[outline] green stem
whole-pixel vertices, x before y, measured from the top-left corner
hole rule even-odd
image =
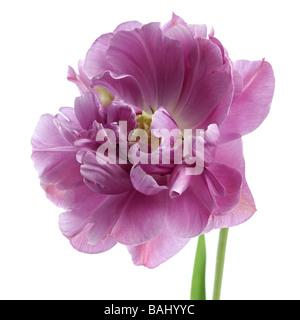
[[[191,294],[191,300],[206,300],[205,283],[205,279],[206,257],[206,252],[205,239],[204,235],[200,235],[198,239],[198,241],[195,258],[193,273],[192,279]]]
[[[221,287],[223,275],[224,264],[226,247],[227,240],[228,234],[228,228],[223,228],[225,229],[220,229],[217,256],[215,274],[214,288],[213,295],[213,300],[220,300],[221,291]]]

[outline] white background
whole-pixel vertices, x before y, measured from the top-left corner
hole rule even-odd
[[[78,93],[74,85],[66,80],[67,65],[77,66],[77,60],[84,57],[90,45],[101,34],[112,30],[122,21],[137,20],[146,23],[154,21],[167,22],[173,11],[190,23],[205,23],[215,29],[215,34],[228,50],[232,60],[240,59],[257,60],[265,57],[273,66],[276,79],[276,89],[271,111],[263,125],[244,139],[248,181],[256,201],[258,211],[251,220],[242,225],[230,229],[229,234],[222,292],[222,299],[300,299],[299,286],[300,254],[299,249],[300,199],[299,174],[300,75],[299,14],[298,1],[268,1],[264,0],[238,1],[193,1],[189,0],[155,1],[78,1],[1,1],[0,7],[1,61],[0,73],[1,107],[1,165],[0,186],[1,190],[0,249],[0,299],[188,299],[196,242],[195,238],[177,255],[154,270],[134,266],[125,247],[119,245],[105,253],[97,255],[85,255],[74,250],[60,232],[57,223],[61,210],[48,201],[39,185],[38,177],[30,158],[31,150],[30,141],[35,125],[42,113],[56,114],[60,106],[72,106],[74,98]],[[207,234],[207,296],[211,298],[218,230]]]

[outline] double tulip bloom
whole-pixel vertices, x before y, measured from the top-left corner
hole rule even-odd
[[[64,209],[59,219],[60,229],[75,249],[87,253],[99,253],[110,249],[118,243],[126,245],[135,264],[154,268],[178,252],[190,239],[213,229],[235,226],[249,219],[256,210],[253,199],[245,178],[245,166],[242,147],[242,136],[256,129],[268,114],[274,90],[274,76],[270,64],[264,60],[250,62],[243,59],[232,63],[226,50],[211,30],[208,36],[206,25],[190,25],[174,14],[172,20],[162,27],[159,23],[142,24],[135,21],[121,24],[111,33],[101,35],[91,46],[84,61],[79,61],[78,74],[70,67],[68,71],[68,79],[77,85],[81,95],[75,99],[74,108],[68,107],[61,108],[56,116],[46,114],[41,117],[32,139],[33,152],[32,156],[43,188],[51,201]],[[182,150],[175,140],[186,141],[182,133],[187,129],[192,132],[191,139],[196,144],[201,141],[200,151],[192,147],[192,155],[202,157],[201,173],[190,174],[195,167],[183,152],[178,160],[175,150]],[[115,145],[114,163],[100,160],[106,157],[105,152],[99,157],[99,149]],[[139,128],[148,134],[148,145],[137,133]],[[175,133],[173,144],[165,134],[163,128]],[[166,163],[161,159],[168,152],[171,160]],[[156,148],[150,148],[150,141],[157,141]],[[200,137],[195,135],[197,129],[203,133]],[[126,124],[125,131],[121,128],[121,123]],[[145,156],[142,161],[139,156],[142,152]],[[156,153],[156,162],[151,161]],[[146,145],[146,151],[140,149]]]

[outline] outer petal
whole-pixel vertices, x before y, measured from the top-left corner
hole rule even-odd
[[[42,116],[36,128],[31,142],[33,147],[32,159],[33,159],[35,167],[44,186],[50,184],[50,185],[55,184],[56,189],[67,189],[76,186],[82,182],[82,178],[79,171],[79,165],[76,160],[76,149],[64,136],[57,125],[57,118],[48,114]],[[64,175],[60,174],[64,171]]]
[[[206,226],[213,207],[213,202],[209,192],[208,187],[204,178],[202,175],[192,177],[191,184],[187,190],[179,196],[173,199],[168,198],[167,205],[167,224],[170,231],[179,237],[190,238],[201,234]]]
[[[165,217],[166,208],[165,207],[166,192],[162,192],[154,196],[144,195],[138,192],[133,191],[122,204],[123,204],[121,215],[114,227],[111,233],[112,237],[119,242],[128,245],[138,245],[146,242],[156,237],[159,233],[162,227]]]
[[[69,66],[68,69],[67,79],[72,82],[76,84],[80,92],[80,94],[85,94],[85,93],[90,91],[90,81],[88,77],[86,75],[83,70],[83,61],[79,61],[78,64],[79,75],[78,73],[77,75],[73,68]]]
[[[230,109],[229,115],[221,128],[221,136],[223,141],[233,140],[239,136],[244,135],[254,130],[261,124],[268,114],[273,96],[275,83],[273,71],[271,65],[264,60],[251,62],[245,60],[241,60],[234,63],[234,69],[240,73],[243,84],[242,92],[239,97],[236,97]]]
[[[108,196],[93,192],[93,191],[83,184],[82,186],[68,190],[64,196],[64,202],[65,206],[68,210],[60,215],[59,220],[59,226],[62,232],[65,236],[70,238],[74,236],[82,230],[83,230],[91,218],[92,214],[98,209],[107,198]]]
[[[216,163],[208,168],[209,171],[217,180],[223,188],[226,194],[220,194],[220,191],[215,188],[210,187],[211,192],[215,195],[215,200],[217,205],[217,209],[212,213],[217,214],[221,214],[225,212],[229,211],[235,207],[239,203],[240,195],[240,191],[243,179],[242,174],[238,171],[234,169],[224,165],[216,164]],[[213,182],[213,178],[206,176],[210,182]],[[211,183],[211,186],[217,184]]]
[[[185,239],[177,237],[176,235],[169,231],[166,223],[157,237],[141,245],[137,246],[131,246],[127,248],[132,256],[133,261],[135,265],[141,265],[145,266],[149,268],[154,268],[156,267],[170,258],[183,248],[187,244],[190,239]]]
[[[102,34],[93,44],[87,53],[85,60],[84,69],[85,72],[89,78],[92,78],[103,73],[106,70],[113,70],[111,65],[110,64],[107,60],[106,56],[106,52],[110,44],[110,42],[113,37],[113,33]]]
[[[235,169],[242,173],[244,176],[245,168],[245,163],[243,153],[243,143],[241,138],[233,141],[227,142],[228,143],[219,144],[215,154],[215,162],[218,163],[222,164]]]
[[[133,31],[121,31],[117,33],[111,41],[111,44],[107,52],[108,59],[117,74],[122,75],[131,75],[136,79],[142,90],[145,101],[144,107],[151,105],[155,108],[163,105],[164,106],[176,104],[181,90],[183,79],[183,58],[180,43],[164,36],[158,23],[151,23]]]
[[[117,26],[117,27],[114,31],[114,33],[116,33],[123,30],[124,31],[130,31],[135,29],[138,28],[138,29],[142,27],[143,25],[143,24],[137,21],[130,21],[122,23],[121,24]]]
[[[183,26],[187,25],[185,21],[180,17],[178,16],[174,13],[172,15],[172,19],[165,24],[162,28],[162,29],[164,32],[173,27],[177,25],[185,25]]]
[[[228,90],[231,79],[230,75],[223,65],[223,60],[222,53],[219,46],[208,40],[203,38],[194,38],[192,31],[188,28],[181,25],[177,25],[167,30],[166,34],[173,39],[177,39],[181,44],[184,56],[185,68],[185,76],[182,91],[178,103],[167,107],[181,129],[186,128],[191,128],[204,122],[207,118],[222,101]],[[226,115],[229,105],[224,106]]]
[[[94,211],[90,219],[93,224],[93,226],[88,233],[87,236],[89,244],[95,244],[104,239],[111,231],[120,216],[122,212],[122,208],[128,195],[116,195],[108,196],[104,202]]]
[[[243,176],[243,181],[240,193],[240,199],[238,205],[232,210],[221,215],[216,215],[218,216],[211,215],[207,226],[203,232],[206,233],[213,229],[235,226],[244,222],[250,218],[254,214],[256,210],[254,201],[244,175],[245,169],[245,165],[243,156],[242,141],[241,139],[238,139],[219,145],[216,154],[216,161],[221,162],[225,165],[233,167],[240,172]]]
[[[84,230],[74,236],[74,237],[70,238],[70,242],[73,247],[77,250],[84,253],[93,254],[104,252],[112,248],[116,243],[110,236],[108,236],[104,239],[95,244],[92,244],[92,245],[88,243],[87,235],[93,225],[92,224],[88,224]]]
[[[59,147],[71,146],[71,143],[66,140],[60,132],[57,127],[55,123],[56,118],[52,115],[48,114],[45,114],[41,116],[39,121],[35,129],[31,142],[34,151],[37,150],[43,150],[52,148]]]
[[[232,210],[222,215],[211,215],[208,222],[207,226],[203,232],[203,233],[207,233],[213,229],[217,229],[231,227],[238,225],[246,221],[254,214],[256,210],[254,200],[246,181],[245,179],[242,186],[240,200],[237,206]]]

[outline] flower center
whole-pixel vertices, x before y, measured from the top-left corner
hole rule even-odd
[[[147,134],[149,139],[151,138],[151,132],[150,128],[152,120],[152,114],[149,114],[144,111],[142,111],[142,114],[137,116],[136,119],[136,120],[138,124],[137,128],[140,129],[144,130]]]
[[[152,117],[155,111],[151,106],[152,114],[149,114],[143,110],[141,115],[136,116],[137,125],[136,129],[134,129],[131,135],[130,140],[132,142],[136,142],[141,139],[142,142],[146,144],[151,145],[151,131],[150,126],[151,128]]]

